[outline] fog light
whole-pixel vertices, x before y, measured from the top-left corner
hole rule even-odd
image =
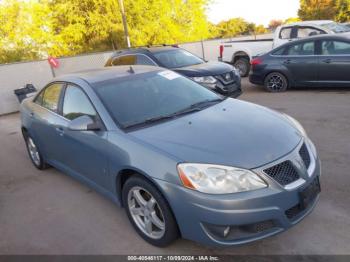
[[[228,226],[224,229],[223,234],[224,235],[222,236],[227,237],[227,235],[228,235],[230,231],[230,227]]]

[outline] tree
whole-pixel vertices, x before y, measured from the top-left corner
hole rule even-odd
[[[273,31],[279,26],[283,24],[283,21],[281,20],[271,20],[268,27],[271,31]]]
[[[337,0],[300,0],[300,8],[298,11],[298,16],[303,20],[317,20],[334,19],[334,18],[336,14],[336,9],[335,5]]]
[[[253,31],[252,24],[250,24],[242,18],[232,18],[232,19],[225,21],[223,21],[217,24],[218,36],[223,38],[232,37],[240,35],[245,35],[249,34]]]
[[[336,17],[335,15],[335,20],[338,22],[349,22],[350,20],[350,0],[337,0],[336,2],[336,6],[335,8],[337,12]]]
[[[289,24],[299,22],[302,20],[298,17],[289,17],[291,18],[287,18],[283,23],[284,24]]]
[[[58,56],[74,55],[87,52],[109,50],[113,48],[121,48],[126,47],[118,0],[8,0],[0,0],[0,63],[45,58],[49,55]],[[199,40],[210,36],[208,24],[205,13],[206,6],[209,0],[124,0],[125,7],[131,43],[134,46],[151,44],[174,43]]]

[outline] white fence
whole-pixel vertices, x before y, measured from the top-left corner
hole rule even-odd
[[[0,115],[18,111],[19,104],[15,95],[14,94],[14,90],[22,87],[26,84],[31,83],[38,89],[42,88],[47,82],[53,78],[53,74],[57,76],[68,73],[85,70],[103,67],[112,52],[105,52],[69,57],[59,58],[59,67],[52,70],[46,60],[31,62],[17,63],[0,65]],[[215,40],[209,40],[198,42],[180,44],[179,46],[209,61],[217,61],[219,53],[219,45],[224,42],[232,39],[217,39]],[[240,40],[253,39],[252,35],[247,37],[236,38],[233,40]],[[265,35],[261,36],[257,36],[256,39],[260,39],[270,37],[270,35]]]

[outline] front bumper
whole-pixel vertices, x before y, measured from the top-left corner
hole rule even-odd
[[[276,183],[270,182],[267,188],[254,191],[222,195],[213,195],[205,194],[163,181],[157,180],[158,183],[165,195],[173,211],[183,238],[195,241],[203,244],[217,246],[229,246],[242,244],[262,239],[286,230],[302,220],[306,215],[310,213],[316,204],[318,199],[318,195],[313,200],[305,209],[298,210],[300,199],[299,193],[310,185],[314,180],[320,176],[320,163],[317,157],[314,160],[313,169],[304,183],[293,189],[288,189]],[[225,236],[221,234],[230,226],[229,233]]]
[[[215,89],[214,91],[222,95],[223,95],[236,98],[237,97],[242,94],[241,83],[242,82],[238,81],[228,85],[223,85],[220,83],[217,84]]]

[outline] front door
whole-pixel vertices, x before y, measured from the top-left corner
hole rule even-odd
[[[284,54],[282,63],[286,68],[294,82],[296,86],[313,85],[317,81],[318,61],[317,56],[315,56],[315,41],[308,41],[306,42],[302,42],[297,44],[293,44],[288,47],[287,48]]]
[[[333,40],[324,40],[320,42],[320,49],[321,54],[319,56],[319,78],[320,84],[325,85],[335,85],[350,86],[350,42],[345,41]]]
[[[100,186],[106,189],[108,181],[108,162],[106,154],[108,150],[107,132],[103,130],[97,131],[74,131],[69,129],[68,126],[70,121],[80,116],[86,115],[95,120],[99,118],[98,114],[87,96],[81,88],[77,86],[68,84],[65,90],[62,105],[61,116],[65,119],[65,123],[59,127],[62,131],[61,141],[63,149],[60,156],[60,160],[69,172]]]

